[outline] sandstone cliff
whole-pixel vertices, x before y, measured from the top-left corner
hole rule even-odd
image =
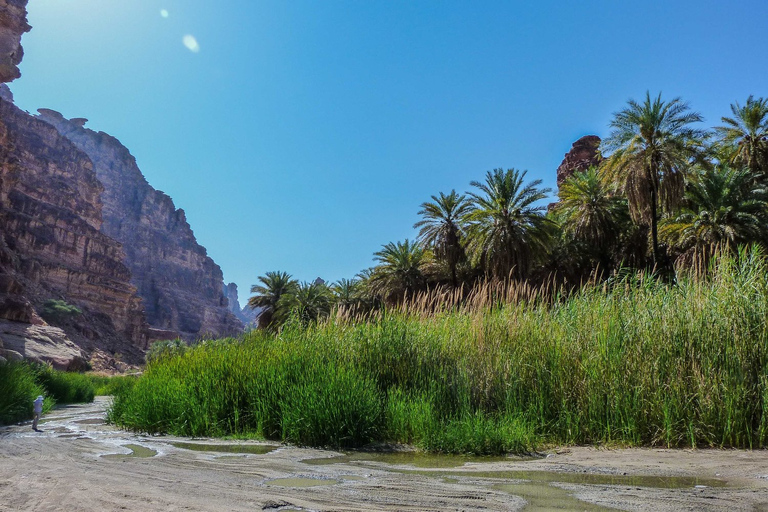
[[[171,198],[150,186],[139,169],[134,157],[117,139],[103,132],[96,132],[84,127],[86,120],[81,118],[68,120],[55,111],[40,108],[40,118],[51,125],[89,156],[93,162],[96,175],[105,188],[101,196],[104,206],[102,232],[122,243],[126,254],[125,262],[132,272],[132,280],[144,301],[146,316],[150,325],[157,330],[154,337],[166,338],[171,331],[189,340],[206,335],[222,336],[236,334],[242,331],[243,325],[228,308],[228,302],[223,292],[223,274],[219,266],[208,256],[205,248],[198,244],[182,210],[176,208]]]
[[[27,0],[0,0],[0,83],[9,82],[20,77],[18,66],[23,57],[23,50],[21,44],[21,36],[32,28],[27,24],[26,13]]]
[[[242,322],[247,326],[256,326],[260,310],[259,308],[253,309],[247,306],[241,309],[238,293],[238,288],[236,283],[231,283],[225,285],[223,291],[228,301],[228,309]]]
[[[581,138],[574,142],[571,149],[565,156],[563,161],[557,170],[557,182],[558,188],[568,178],[576,172],[580,172],[585,170],[592,166],[598,166],[602,161],[602,156],[599,150],[601,139],[597,136],[589,135]]]
[[[89,351],[99,348],[114,353],[119,352],[138,359],[147,342],[146,328],[141,301],[130,281],[130,272],[123,262],[124,256],[120,244],[100,231],[102,222],[100,197],[103,188],[95,176],[90,158],[49,125],[25,113],[4,98],[0,101],[0,319],[45,327],[45,323],[38,314],[46,301],[58,299],[78,306],[84,313],[61,326],[76,343]],[[5,326],[1,339],[9,332],[18,337],[18,329]],[[48,338],[62,339],[62,333],[50,331]],[[30,341],[41,340],[38,332],[30,333]]]

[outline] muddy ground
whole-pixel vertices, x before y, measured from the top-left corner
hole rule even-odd
[[[0,510],[139,510],[143,511],[214,510],[326,511],[379,510],[445,511],[454,510],[651,510],[655,512],[689,510],[768,510],[768,451],[674,450],[572,448],[555,451],[540,459],[502,458],[479,460],[456,457],[433,457],[402,453],[386,454],[364,453],[349,454],[265,443],[181,439],[168,436],[139,436],[103,424],[108,399],[99,397],[94,404],[62,407],[45,417],[41,433],[33,432],[29,423],[0,429]]]

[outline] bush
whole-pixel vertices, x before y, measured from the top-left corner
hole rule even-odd
[[[137,382],[138,378],[137,376],[129,375],[101,376],[103,375],[85,374],[94,387],[96,396],[113,396],[125,392]]]
[[[178,338],[174,340],[165,340],[153,342],[150,347],[145,356],[145,359],[147,363],[163,358],[177,356],[183,354],[188,349],[188,345],[181,339]]]
[[[82,314],[81,310],[75,306],[70,304],[63,300],[50,299],[45,302],[41,311],[41,315],[47,322],[55,324],[60,324],[65,322],[70,319]]]

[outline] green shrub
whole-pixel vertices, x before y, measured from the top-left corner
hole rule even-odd
[[[160,358],[177,356],[183,354],[188,349],[188,345],[182,340],[177,338],[173,340],[162,340],[153,342],[150,347],[145,356],[146,363],[149,363]]]
[[[131,387],[137,382],[138,377],[133,375],[122,375],[108,376],[89,374],[85,374],[94,387],[96,396],[110,396],[119,394]]]
[[[63,300],[50,299],[45,302],[41,312],[41,316],[50,323],[57,324],[63,323],[70,319],[82,314],[81,310],[75,306],[70,304]]]

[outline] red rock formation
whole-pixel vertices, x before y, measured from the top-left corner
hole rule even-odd
[[[208,256],[205,248],[198,244],[182,209],[176,209],[171,198],[148,184],[129,151],[115,138],[105,133],[84,128],[85,119],[66,120],[58,112],[40,108],[40,119],[49,123],[89,156],[93,162],[96,175],[105,188],[101,197],[104,204],[102,232],[122,243],[126,253],[126,263],[132,274],[132,280],[144,301],[147,319],[159,336],[167,338],[171,331],[189,340],[207,335],[222,336],[241,333],[244,325],[227,308],[227,300],[223,293],[223,275],[219,266]]]
[[[565,156],[563,161],[557,170],[557,184],[559,188],[564,181],[576,172],[580,172],[585,170],[592,166],[596,166],[600,164],[602,160],[602,155],[600,154],[599,147],[601,140],[598,136],[588,135],[579,139],[573,144],[571,149]]]
[[[141,301],[130,281],[130,272],[123,262],[124,255],[120,244],[100,231],[102,208],[100,197],[103,188],[96,177],[90,159],[50,125],[23,112],[8,101],[0,99],[0,316],[5,320],[44,325],[37,313],[47,299],[62,299],[81,308],[84,313],[80,319],[64,327],[68,334],[84,348],[103,347],[113,352],[132,353],[137,357],[146,346],[146,328]]]

